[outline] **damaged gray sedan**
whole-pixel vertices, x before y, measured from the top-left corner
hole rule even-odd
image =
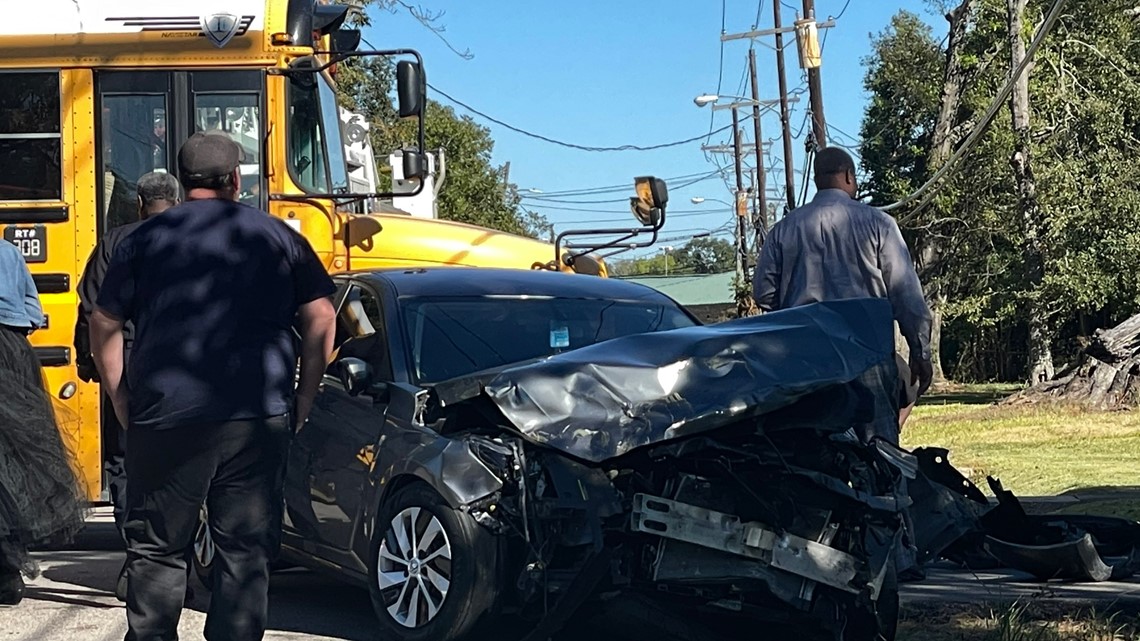
[[[889,433],[897,418],[890,308],[884,301],[859,300],[822,304],[705,327],[660,292],[620,281],[547,272],[445,268],[339,276],[337,353],[313,413],[294,441],[286,479],[284,559],[367,585],[385,639],[451,641],[499,621],[523,622],[521,636],[545,640],[601,602],[633,593],[690,616],[787,624],[801,636],[828,639],[892,639],[898,606],[892,559],[901,535],[896,467],[873,445],[875,433]]]

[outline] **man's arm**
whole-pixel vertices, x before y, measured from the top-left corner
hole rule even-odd
[[[99,242],[88,259],[78,285],[77,290],[80,302],[73,343],[76,353],[76,361],[78,373],[81,379],[90,382],[98,382],[98,373],[92,356],[90,340],[90,317],[94,310],[99,286],[102,277],[101,273],[96,275],[96,263],[101,262],[103,242]]]
[[[122,380],[124,369],[123,321],[113,316],[98,306],[93,313],[90,320],[90,338],[92,354],[97,368],[100,374],[103,388],[111,400],[117,417],[124,428],[128,426],[129,415],[126,390]]]
[[[333,348],[335,333],[335,311],[329,298],[322,297],[299,306],[298,313],[301,338],[300,371],[300,378],[296,395],[296,429],[300,429],[310,413]]]
[[[133,317],[135,305],[135,281],[133,269],[134,247],[128,238],[116,248],[102,278],[89,322],[89,330],[92,355],[101,379],[103,390],[110,398],[117,416],[124,429],[129,425],[128,397],[124,377],[124,345],[123,330],[126,320]]]
[[[24,301],[25,313],[31,321],[34,328],[39,328],[43,326],[44,320],[42,309],[34,279],[24,262],[20,259],[20,267],[23,271],[24,285]]]
[[[920,393],[930,386],[931,338],[932,318],[914,265],[898,225],[893,219],[887,218],[881,241],[879,256],[880,265],[895,318],[910,349],[911,355],[910,359],[915,378],[920,384]]]
[[[782,258],[780,254],[779,243],[774,228],[763,245],[754,271],[753,282],[753,297],[758,307],[765,312],[773,311],[778,304],[779,285],[781,280]]]

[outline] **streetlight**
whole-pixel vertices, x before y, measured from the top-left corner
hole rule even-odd
[[[665,276],[667,277],[669,274],[669,255],[673,250],[673,246],[663,246],[662,249],[664,255],[665,269]]]
[[[694,98],[693,102],[699,108],[712,104],[713,111],[717,111],[747,106],[758,107],[765,109],[771,109],[780,104],[780,100],[759,100],[738,96],[730,96],[711,94],[704,94]],[[716,104],[722,99],[729,99],[733,101],[731,104],[720,105]],[[798,102],[799,96],[793,96],[788,98],[789,103]]]
[[[717,202],[725,205],[731,208],[735,206],[731,203],[719,199],[713,198],[707,198],[698,196],[696,197],[691,197],[690,202],[694,205],[699,205],[707,201]]]
[[[525,191],[529,193],[538,194],[542,194],[546,193],[543,190],[534,188],[529,188],[525,190]]]

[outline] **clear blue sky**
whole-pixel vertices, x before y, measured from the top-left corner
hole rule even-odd
[[[469,50],[475,58],[465,61],[404,12],[393,14],[373,12],[373,25],[365,36],[377,47],[410,46],[422,51],[429,83],[474,108],[514,126],[549,137],[589,146],[650,145],[686,139],[709,132],[711,111],[695,107],[693,97],[717,91],[721,51],[722,2],[714,0],[644,0],[616,2],[593,0],[565,3],[507,0],[491,3],[462,0],[424,0],[423,6],[447,12],[441,19],[447,40],[459,50]],[[543,214],[560,230],[602,221],[630,221],[628,203],[634,175],[672,177],[709,173],[716,168],[701,150],[702,141],[658,151],[593,153],[559,147],[526,137],[476,116],[477,121],[490,128],[495,141],[494,162],[510,162],[510,178],[524,194],[523,206]],[[920,0],[852,0],[834,28],[827,31],[822,70],[825,111],[834,143],[855,146],[865,102],[862,60],[869,52],[869,35],[884,30],[893,14],[903,7],[923,15],[940,35],[945,31],[941,17],[931,15]],[[713,178],[670,191],[670,216],[658,246],[683,244],[690,234],[721,228],[732,219],[728,207],[710,199],[732,200],[726,181]],[[725,26],[728,34],[772,26],[772,0],[758,2],[754,0],[725,0]],[[721,95],[749,95],[746,84],[748,40],[725,42]],[[762,100],[778,97],[773,37],[756,41]],[[626,191],[560,198],[572,202],[551,202],[551,192],[630,184]],[[804,87],[793,44],[787,56],[789,90]],[[849,0],[816,0],[817,19],[839,14]],[[776,137],[780,127],[778,112],[770,110],[762,119],[764,138]],[[806,93],[790,115],[793,133],[804,132]],[[801,0],[788,0],[783,6],[783,23],[792,24]],[[727,126],[732,118],[727,110],[716,113],[715,128]],[[713,136],[710,143],[731,143],[730,130]],[[795,143],[797,171],[802,169],[803,142]],[[783,173],[768,176],[769,189],[783,184]],[[710,200],[696,207],[689,202],[696,195]],[[778,141],[774,148],[777,163],[782,149]],[[717,159],[731,168],[730,156]],[[528,189],[546,192],[543,200]],[[751,123],[744,127],[751,142]]]

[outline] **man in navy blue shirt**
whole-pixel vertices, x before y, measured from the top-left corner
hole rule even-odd
[[[109,266],[91,320],[92,349],[104,386],[123,425],[127,426],[128,509],[125,528],[128,545],[127,641],[175,639],[186,579],[185,564],[203,501],[207,503],[211,533],[217,548],[212,599],[204,634],[209,640],[261,640],[267,616],[268,561],[280,533],[282,468],[290,434],[308,416],[331,351],[334,332],[333,283],[307,241],[283,222],[235,200],[240,192],[240,147],[225,134],[193,134],[179,151],[179,172],[187,201],[144,223],[119,245]],[[134,341],[124,379],[122,328],[126,321],[134,323]],[[300,379],[294,392],[297,361],[293,332],[295,320],[301,334]]]

